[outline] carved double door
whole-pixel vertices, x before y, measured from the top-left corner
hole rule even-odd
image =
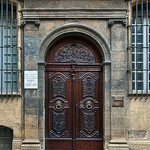
[[[102,91],[102,79],[101,66],[84,66],[75,64],[72,64],[64,66],[47,67],[46,78],[46,87],[47,91],[46,98],[46,149],[49,150],[102,150],[103,148],[103,114]]]

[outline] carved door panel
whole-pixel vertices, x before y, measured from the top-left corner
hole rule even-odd
[[[47,119],[46,124],[46,149],[63,150],[94,150],[99,149],[97,150],[102,150],[103,143],[102,139],[103,135],[103,131],[102,127],[103,127],[102,119],[103,115],[102,102],[102,88],[100,78],[101,72],[83,72],[78,70],[73,72],[47,72],[47,91],[46,118]]]
[[[71,125],[72,119],[72,112],[71,105],[72,107],[71,96],[71,82],[70,73],[68,72],[48,72],[47,75],[47,89],[46,112],[46,149],[60,149],[60,147],[61,145],[63,149],[72,149],[72,123]],[[64,141],[65,138],[65,143]]]
[[[78,95],[78,98],[76,98],[76,132],[75,149],[78,150],[95,150],[97,149],[102,150],[103,144],[103,125],[102,121],[103,113],[102,92],[102,87],[100,77],[101,76],[100,72],[78,72],[77,75],[76,91],[77,91],[76,95]]]

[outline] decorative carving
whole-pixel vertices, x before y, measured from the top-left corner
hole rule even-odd
[[[70,132],[66,131],[60,135],[61,134],[57,134],[53,131],[50,131],[49,133],[49,137],[52,138],[68,138],[69,137],[69,133]]]
[[[99,131],[95,131],[94,133],[90,135],[86,135],[83,131],[80,131],[80,138],[99,138],[100,134],[99,136]]]
[[[88,134],[91,134],[94,130],[95,132],[95,112],[93,113],[83,113],[83,117],[84,129]]]
[[[83,78],[83,76],[88,75],[92,75],[93,76],[97,79],[99,79],[99,73],[97,72],[91,72],[93,73],[89,72],[79,72],[79,79]]]
[[[34,20],[21,20],[21,25],[24,26],[25,26],[27,22],[34,22],[35,25],[38,26],[40,25],[40,20],[38,19]]]
[[[49,77],[50,78],[51,78],[56,74],[60,74],[66,77],[67,78],[69,78],[69,73],[67,72],[56,72],[58,73],[54,72],[50,72],[48,73]]]
[[[127,20],[125,19],[110,19],[109,18],[108,25],[111,26],[116,22],[117,23],[122,23],[122,25],[126,26],[127,24]]]
[[[95,58],[93,54],[90,49],[89,49],[85,46],[83,44],[77,43],[70,43],[66,44],[59,48],[55,54],[53,58],[52,62],[56,62],[58,63],[62,62],[69,63],[95,63]]]
[[[66,83],[64,79],[59,75],[57,77],[52,80],[53,93],[53,97],[60,96],[65,98],[65,93],[66,95],[65,91],[66,87],[65,83]]]
[[[61,113],[55,113],[53,110],[53,129],[57,134],[61,134],[63,131],[64,129],[65,131],[65,112]]]
[[[90,96],[95,97],[95,81],[91,76],[87,76],[83,81],[83,97],[85,97]]]

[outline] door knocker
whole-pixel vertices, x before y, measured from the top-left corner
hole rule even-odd
[[[57,102],[56,100],[56,109],[58,110],[62,109],[62,102],[58,100]]]
[[[89,111],[90,110],[93,108],[92,103],[89,99],[86,103],[86,107]]]

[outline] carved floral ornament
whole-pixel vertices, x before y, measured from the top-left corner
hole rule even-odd
[[[94,55],[89,48],[88,48],[82,44],[78,43],[72,43],[74,42],[70,43],[64,45],[60,47],[54,55],[53,58],[52,62],[59,63],[65,62],[70,63],[94,63],[96,62],[95,59]]]

